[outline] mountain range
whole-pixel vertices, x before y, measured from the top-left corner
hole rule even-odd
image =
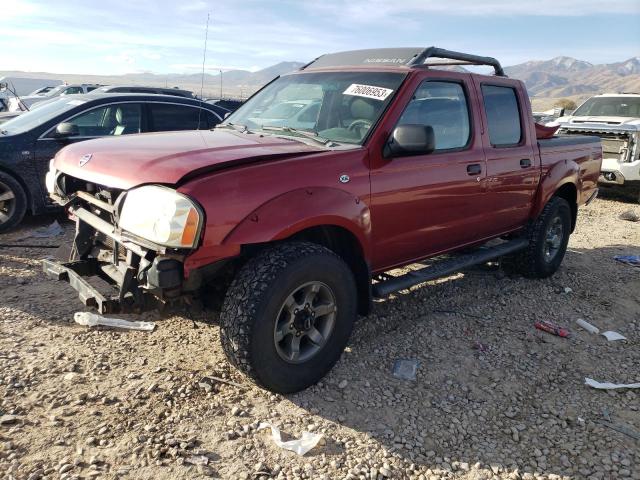
[[[529,61],[504,68],[506,74],[510,77],[519,79],[525,82],[535,110],[549,108],[560,98],[570,98],[578,103],[591,95],[607,92],[640,92],[640,57],[634,57],[622,62],[603,64],[594,64],[581,60],[564,56],[560,56],[544,61]],[[201,73],[187,74],[171,74],[135,73],[116,76],[65,74],[55,74],[43,72],[0,72],[0,76],[13,76],[60,79],[70,83],[135,84],[144,84],[158,86],[178,86],[200,93],[202,78]],[[222,73],[222,97],[246,97],[276,76],[296,70],[302,66],[302,62],[285,61],[255,72],[243,70],[231,70]],[[205,73],[204,78],[203,96],[208,97],[220,97],[220,74]]]

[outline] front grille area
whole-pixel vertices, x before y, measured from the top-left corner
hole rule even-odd
[[[96,241],[108,249],[108,250],[113,251],[115,243],[113,239],[99,232],[96,235]],[[122,260],[126,259],[127,252],[125,248],[120,244],[118,244],[118,257]]]
[[[620,162],[627,162],[631,161],[631,134],[623,133],[611,133],[599,131],[581,130],[562,129],[562,134],[573,135],[577,135],[596,136],[600,138],[604,157],[609,158],[615,157],[619,158]]]
[[[601,143],[603,148],[603,154],[613,156],[619,155],[625,152],[628,145],[628,141],[623,139],[602,137]]]

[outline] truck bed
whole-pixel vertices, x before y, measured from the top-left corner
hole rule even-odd
[[[538,146],[541,157],[542,173],[543,179],[557,163],[574,161],[580,170],[576,172],[577,177],[578,193],[577,204],[583,204],[592,196],[597,187],[598,178],[600,174],[600,167],[602,156],[602,147],[599,137],[578,135],[559,135],[551,138],[538,140]]]

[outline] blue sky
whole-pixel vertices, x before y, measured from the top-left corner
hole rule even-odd
[[[2,26],[0,30],[0,70],[46,71],[59,73],[116,74],[145,71],[160,73],[195,73],[201,70],[206,15],[211,13],[207,59],[207,70],[242,68],[256,70],[285,60],[308,61],[325,52],[364,48],[401,46],[438,46],[498,57],[505,65],[566,55],[596,63],[611,63],[640,55],[640,0],[448,0],[322,0],[318,1],[266,0],[0,0]]]

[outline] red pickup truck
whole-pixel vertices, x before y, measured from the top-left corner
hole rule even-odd
[[[68,146],[57,154],[46,180],[51,195],[77,221],[73,261],[64,264],[45,260],[44,271],[74,287],[85,304],[105,313],[136,311],[182,304],[198,305],[221,297],[221,344],[231,362],[258,384],[277,392],[294,392],[313,384],[325,375],[342,354],[358,314],[366,315],[374,299],[500,256],[527,277],[542,278],[554,274],[563,259],[570,234],[575,227],[578,208],[596,197],[602,154],[599,138],[571,136],[538,140],[524,83],[507,78],[497,60],[432,47],[352,51],[321,56],[296,72],[274,79],[212,131],[154,133],[88,141]],[[490,65],[496,74],[482,75],[434,68],[446,64]],[[389,270],[418,262],[423,265],[402,276]],[[110,292],[94,287],[84,277],[102,277]]]

